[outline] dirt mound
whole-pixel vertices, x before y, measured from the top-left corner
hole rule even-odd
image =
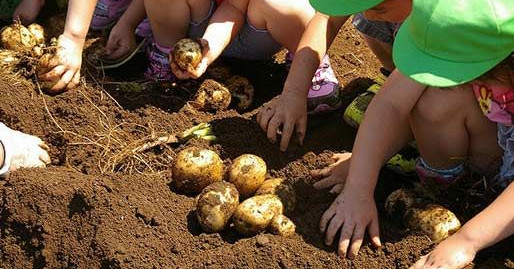
[[[0,120],[15,129],[39,136],[49,144],[53,165],[46,169],[21,170],[13,172],[8,179],[0,181],[0,268],[308,268],[406,268],[433,247],[428,238],[404,229],[382,213],[383,201],[388,192],[407,184],[403,179],[383,172],[376,194],[381,218],[381,235],[385,246],[381,249],[372,249],[367,239],[359,257],[352,261],[338,258],[334,247],[326,247],[318,228],[319,219],[335,197],[324,191],[314,191],[310,171],[328,164],[332,153],[351,148],[355,131],[342,122],[342,111],[314,117],[309,120],[307,139],[303,147],[295,145],[286,153],[280,153],[278,145],[270,144],[254,119],[258,108],[280,92],[287,71],[283,64],[273,62],[243,63],[226,59],[234,74],[241,74],[249,78],[256,88],[256,100],[249,111],[242,113],[230,110],[214,114],[198,112],[186,103],[195,93],[198,83],[190,81],[157,87],[139,88],[128,87],[124,82],[133,77],[129,71],[111,72],[109,80],[96,73],[88,77],[88,84],[57,96],[42,95],[33,83],[8,75],[0,75]],[[169,165],[179,150],[188,145],[201,145],[216,150],[226,163],[244,153],[255,153],[267,162],[271,176],[281,176],[293,185],[298,195],[298,207],[290,216],[297,226],[297,233],[289,239],[265,233],[248,239],[237,235],[232,227],[215,235],[203,233],[194,215],[194,197],[177,194],[170,187]],[[335,42],[331,59],[338,77],[343,84],[346,103],[371,83],[370,78],[378,72],[377,64],[361,39],[349,28],[345,28]],[[164,145],[145,152],[120,159],[115,157],[144,141],[165,134],[177,134],[201,122],[210,122],[217,139],[212,145],[200,140],[191,140],[184,144]],[[491,268],[512,267],[512,239],[483,253],[477,258],[477,268]]]

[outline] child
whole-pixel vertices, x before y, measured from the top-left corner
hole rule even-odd
[[[71,89],[77,86],[80,81],[80,71],[82,60],[82,53],[85,40],[89,27],[95,6],[97,0],[69,0],[68,9],[64,31],[58,38],[58,46],[56,56],[50,62],[48,67],[50,71],[40,76],[40,80],[55,82],[54,86],[50,90],[56,92]]]
[[[315,12],[306,0],[289,0],[285,1],[265,0],[227,0],[223,1],[203,0],[189,0],[198,6],[190,7],[191,11],[181,20],[178,15],[172,15],[163,8],[164,3],[160,1],[148,1],[153,5],[145,5],[155,36],[155,57],[151,57],[149,61],[160,62],[162,67],[156,70],[168,70],[167,57],[157,55],[167,55],[175,41],[187,35],[191,37],[201,37],[208,45],[201,62],[195,70],[181,70],[172,62],[171,67],[173,72],[179,79],[196,78],[200,77],[211,63],[221,55],[225,56],[251,60],[269,59],[274,54],[284,47],[291,52],[296,51],[301,35]],[[339,92],[339,86],[326,56],[309,77],[310,95],[310,111],[315,112],[334,109],[340,105]],[[174,3],[169,8],[177,13],[178,5]],[[174,29],[175,33],[171,33],[170,29]],[[290,60],[294,55],[289,54]]]
[[[23,25],[28,25],[34,22],[39,14],[39,13],[45,2],[44,0],[6,0],[4,1],[0,1],[0,19],[4,20],[15,19],[19,19]]]
[[[501,240],[514,233],[514,212],[510,203],[514,198],[512,149],[512,106],[514,77],[511,54],[514,49],[514,6],[507,0],[491,0],[463,2],[456,0],[415,0],[412,14],[400,29],[393,51],[394,61],[399,71],[395,71],[372,102],[357,135],[351,160],[342,161],[331,176],[331,182],[325,182],[324,187],[345,182],[344,189],[320,220],[320,230],[326,233],[326,244],[332,244],[336,233],[340,228],[339,251],[341,255],[355,256],[359,250],[366,227],[375,245],[379,245],[378,217],[373,194],[381,164],[402,144],[397,139],[412,131],[417,141],[421,156],[417,165],[418,174],[422,180],[430,178],[443,184],[453,184],[464,175],[467,169],[463,160],[468,159],[471,164],[487,174],[497,169],[492,165],[500,153],[499,144],[503,152],[503,162],[499,173],[492,182],[498,189],[507,188],[492,204],[462,227],[458,232],[444,241],[433,252],[419,260],[413,268],[461,268],[472,261],[476,252]],[[477,78],[496,66],[490,76]],[[487,118],[482,116],[475,95],[486,114]],[[495,140],[496,130],[494,122],[498,122],[498,143]],[[443,90],[434,87],[454,87]],[[346,180],[344,174],[349,164]],[[420,83],[433,86],[428,88]]]
[[[20,168],[26,168],[45,167],[45,165],[50,163],[50,158],[47,152],[48,147],[42,140],[35,136],[33,136],[12,130],[2,123],[0,123],[0,177],[4,177],[8,175],[9,172]]]
[[[316,0],[310,0],[314,7],[319,11],[312,19],[303,35],[290,71],[284,86],[282,94],[259,112],[257,119],[262,129],[267,133],[270,140],[275,142],[278,128],[283,126],[280,148],[283,152],[287,149],[293,130],[297,135],[302,145],[307,123],[306,97],[310,82],[307,78],[311,77],[314,72],[315,68],[342,26],[351,14],[358,13],[354,18],[354,25],[362,34],[370,48],[388,71],[392,71],[394,67],[392,60],[391,53],[395,32],[399,25],[409,14],[411,7],[411,0],[366,0],[358,1],[340,0],[337,6],[330,5],[336,1]]]

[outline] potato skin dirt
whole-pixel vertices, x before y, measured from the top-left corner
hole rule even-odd
[[[189,38],[185,38],[177,41],[171,53],[172,59],[181,69],[186,70],[191,70],[195,68],[200,62],[202,58],[202,49],[200,44],[195,40]]]
[[[248,197],[254,193],[261,185],[264,181],[266,176],[267,170],[267,166],[263,159],[255,155],[249,154],[243,154],[235,159],[230,167],[229,172],[229,181],[235,185],[242,197]]]

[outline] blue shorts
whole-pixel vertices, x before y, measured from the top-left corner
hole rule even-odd
[[[360,32],[365,35],[373,38],[388,44],[393,44],[396,34],[398,30],[402,23],[394,23],[382,21],[375,21],[369,20],[365,17],[363,13],[358,13],[353,16],[353,20],[352,22],[355,28]]]
[[[250,60],[261,60],[270,59],[273,55],[281,50],[283,46],[275,40],[267,29],[259,29],[254,26],[246,19],[245,23],[236,36],[225,49],[222,54],[224,56]],[[211,1],[211,9],[208,15],[204,19],[199,22],[191,22],[189,27],[188,34],[191,37],[202,37],[216,8],[216,1]]]
[[[505,125],[505,124],[498,123],[498,143],[501,148],[503,152],[502,161],[498,175],[493,179],[492,185],[495,190],[500,191],[506,188],[513,181],[514,177],[514,126]]]

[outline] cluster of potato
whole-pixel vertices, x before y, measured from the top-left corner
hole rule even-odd
[[[226,110],[232,103],[238,110],[245,110],[252,104],[254,96],[254,88],[246,77],[236,75],[232,76],[228,68],[220,66],[208,67],[207,74],[213,79],[206,79],[200,86],[192,102],[195,108],[206,111],[213,111]],[[188,70],[194,69],[200,63],[203,57],[201,44],[197,40],[188,38],[178,40],[169,56],[181,69]]]
[[[433,241],[438,242],[443,240],[456,232],[462,225],[454,213],[440,205],[423,203],[423,202],[416,198],[417,194],[413,191],[405,189],[400,189],[391,193],[387,198],[385,204],[386,211],[394,218],[399,218],[403,220],[407,227],[412,229],[419,230],[430,237]]]
[[[48,46],[45,42],[45,30],[41,25],[34,23],[26,27],[18,22],[14,22],[14,23],[1,29],[0,34],[0,38],[3,49],[0,52],[0,60],[2,68],[6,68],[10,71],[15,72],[21,62],[25,59],[26,65],[35,65],[36,70],[39,74],[44,72],[51,58],[54,57],[56,45],[56,40],[53,38]],[[47,83],[42,85],[45,89],[53,87],[53,83]],[[29,76],[33,74],[29,71],[26,75]]]
[[[189,147],[179,152],[172,169],[173,177],[172,183],[177,190],[187,193],[198,193],[196,212],[198,220],[203,230],[207,232],[218,232],[224,229],[231,220],[237,232],[248,237],[259,233],[267,229],[274,234],[285,236],[289,236],[295,233],[295,225],[283,212],[293,212],[296,202],[296,195],[294,189],[279,178],[266,179],[267,170],[266,163],[260,157],[250,154],[244,154],[235,159],[228,170],[227,181],[224,181],[224,169],[223,162],[217,154],[210,150],[193,147]],[[240,203],[240,199],[245,199]]]

